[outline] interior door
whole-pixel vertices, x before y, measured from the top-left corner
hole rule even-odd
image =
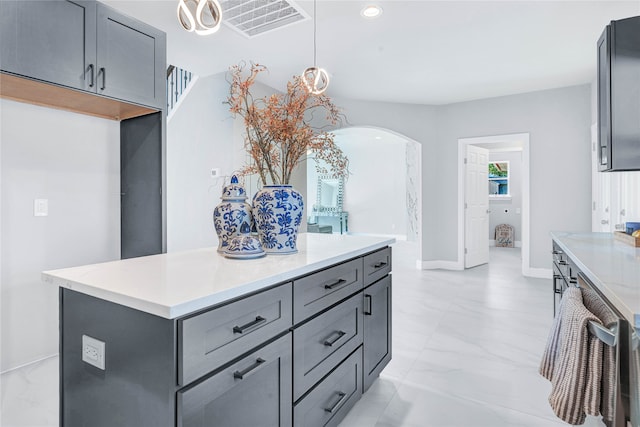
[[[489,262],[489,244],[488,215],[489,211],[488,186],[488,162],[489,150],[468,144],[466,150],[465,181],[465,268],[472,267]]]

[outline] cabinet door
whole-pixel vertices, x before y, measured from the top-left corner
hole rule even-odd
[[[364,361],[363,365],[364,371],[364,391],[366,391],[391,359],[392,352],[391,341],[392,295],[391,297],[392,287],[391,276],[387,276],[364,290]]]
[[[291,425],[291,336],[289,334],[254,352],[197,385],[178,392],[177,400],[178,410],[177,427],[236,427],[240,426],[287,427]]]
[[[97,57],[98,65],[96,79],[97,93],[107,96],[158,108],[166,108],[165,76],[166,68],[166,35],[161,31],[134,19],[123,15],[111,8],[102,4],[98,4],[97,29]]]
[[[95,25],[96,1],[6,1],[0,3],[0,62],[2,70],[23,76],[83,90],[93,90],[90,86],[94,82],[92,73],[95,62]]]

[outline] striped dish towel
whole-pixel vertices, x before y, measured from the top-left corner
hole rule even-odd
[[[604,420],[613,422],[615,406],[615,397],[616,374],[615,370],[616,362],[616,353],[615,348],[607,345],[603,345],[602,376],[600,412]],[[601,320],[601,321],[608,329],[618,322],[616,317],[598,295],[592,289],[582,288],[583,303],[588,310]]]
[[[576,287],[571,287],[564,292],[559,310],[552,327],[540,366],[540,373],[552,382],[552,387],[549,402],[555,414],[564,421],[573,425],[583,424],[586,418],[586,413],[597,415],[600,407],[600,386],[602,374],[602,342],[588,332],[587,325],[590,320],[600,323],[599,319],[584,307],[581,290]]]

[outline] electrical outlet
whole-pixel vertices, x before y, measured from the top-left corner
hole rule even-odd
[[[96,339],[86,335],[82,335],[82,359],[83,361],[100,369],[105,370],[105,343]]]

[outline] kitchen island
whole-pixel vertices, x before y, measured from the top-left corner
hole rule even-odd
[[[616,387],[617,409],[613,425],[640,427],[640,249],[615,239],[612,233],[584,233],[552,232],[551,236],[553,241],[553,259],[554,277],[553,282],[554,302],[557,308],[557,299],[568,286],[578,286],[593,289],[610,309],[617,321],[608,334],[613,340],[609,341],[605,335],[604,341],[615,349],[616,370],[618,383]],[[595,330],[596,336],[602,336]]]
[[[391,239],[378,237],[314,234],[300,234],[297,254],[246,260],[226,259],[212,248],[143,257],[45,272],[42,279],[60,287],[60,426],[245,426],[337,425],[391,359]]]

